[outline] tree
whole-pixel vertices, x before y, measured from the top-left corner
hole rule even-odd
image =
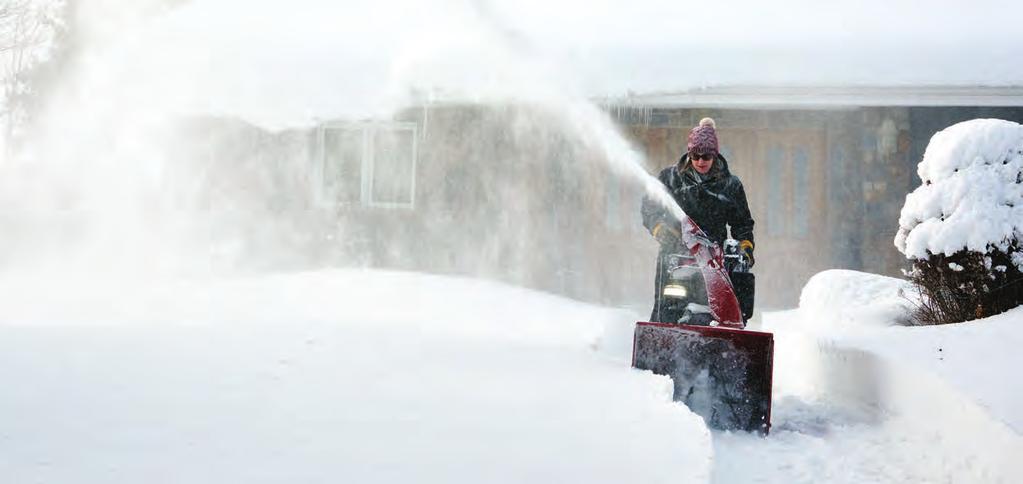
[[[31,95],[33,89],[29,80],[31,70],[47,59],[52,51],[56,39],[63,26],[62,19],[65,7],[65,0],[4,0],[0,7],[0,113],[2,117],[4,144],[8,147],[15,134],[17,128],[28,114],[26,108],[27,102],[26,98]]]

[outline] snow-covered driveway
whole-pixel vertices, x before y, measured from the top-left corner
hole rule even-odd
[[[25,281],[4,286],[0,317],[0,482],[14,483],[185,483],[488,482],[705,482],[710,472],[710,435],[698,417],[672,402],[667,379],[636,371],[595,349],[608,325],[629,325],[629,314],[481,281],[384,272],[323,272],[219,282],[178,282],[143,287],[72,284],[62,288]]]

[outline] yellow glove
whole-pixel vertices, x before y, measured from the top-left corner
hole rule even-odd
[[[663,246],[673,246],[678,244],[681,237],[681,233],[673,227],[663,222],[656,224],[651,232],[654,238]]]
[[[749,263],[749,267],[753,267],[754,263],[753,251],[754,247],[753,243],[748,240],[742,240],[739,245],[739,250],[744,253]]]

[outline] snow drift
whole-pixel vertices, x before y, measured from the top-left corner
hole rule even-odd
[[[0,303],[0,384],[8,389],[0,396],[0,473],[7,482],[150,483],[297,482],[705,482],[710,472],[710,435],[700,419],[672,400],[669,380],[629,368],[625,352],[600,343],[604,329],[633,323],[629,315],[534,292],[484,282],[410,274],[354,271],[309,273],[233,281],[174,283],[144,287],[74,285],[74,292],[42,287],[27,281],[3,281],[4,302]]]
[[[827,315],[827,317],[813,317],[809,318],[818,330],[833,330],[871,324],[884,325],[905,324],[909,319],[915,292],[910,283],[900,279],[848,270],[827,270],[812,276],[801,292],[799,308],[801,312],[817,315]]]
[[[908,367],[938,378],[965,398],[980,406],[991,418],[1012,428],[1019,434],[1023,434],[1023,418],[1016,409],[1023,407],[1023,391],[1015,384],[1017,368],[1023,363],[1019,350],[1023,345],[1023,307],[1002,314],[966,323],[932,326],[905,327],[899,324],[908,313],[910,302],[899,294],[908,283],[898,279],[852,271],[825,271],[811,279],[802,293],[798,316],[806,328],[823,328],[815,332],[815,336],[836,344],[863,349],[892,360],[899,367]],[[842,321],[842,331],[833,331],[835,320]]]
[[[804,289],[798,310],[764,313],[763,327],[776,335],[774,427],[769,441],[759,443],[742,436],[715,436],[716,474],[724,482],[974,482],[1016,483],[1023,474],[1018,457],[1023,450],[1023,424],[1016,411],[1023,403],[1015,376],[1020,360],[1018,349],[1023,342],[1023,315],[1017,310],[969,324],[906,327],[895,324],[906,309],[898,292],[906,283],[897,279],[852,271],[826,271],[814,277]]]

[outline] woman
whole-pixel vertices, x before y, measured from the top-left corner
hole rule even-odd
[[[751,267],[753,263],[753,221],[743,186],[740,180],[729,171],[727,160],[719,153],[715,122],[710,118],[705,118],[690,131],[687,142],[687,150],[676,164],[661,171],[658,177],[674,199],[694,223],[702,229],[711,240],[721,246],[726,238],[730,226],[732,238],[740,241],[740,248],[746,255]],[[660,244],[655,280],[655,302],[650,321],[676,323],[681,315],[679,309],[666,307],[662,295],[668,275],[665,260],[666,255],[678,252],[680,242],[681,222],[672,215],[669,210],[650,197],[644,197],[641,209],[644,225]]]

